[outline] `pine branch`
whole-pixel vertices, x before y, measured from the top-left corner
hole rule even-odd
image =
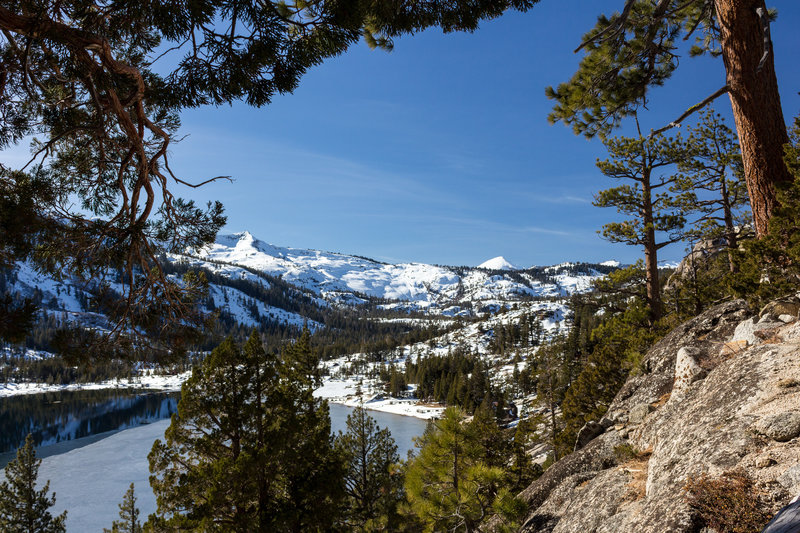
[[[629,16],[632,7],[636,0],[627,0],[622,12],[618,18],[610,25],[589,39],[580,44],[574,51],[575,54],[588,45],[596,41],[603,41],[612,38],[621,31]],[[612,32],[610,35],[606,36],[607,32]]]

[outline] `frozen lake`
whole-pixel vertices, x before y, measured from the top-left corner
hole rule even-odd
[[[155,510],[155,498],[149,487],[149,468],[147,456],[155,440],[162,437],[168,425],[169,419],[156,422],[108,434],[79,439],[42,449],[43,460],[39,474],[39,481],[50,480],[50,490],[56,492],[55,514],[68,509],[67,531],[71,533],[101,532],[104,527],[110,528],[112,521],[118,517],[118,504],[132,481],[136,487],[137,504],[141,511],[140,517],[145,518]],[[419,419],[379,412],[369,412],[381,427],[388,427],[396,441],[401,458],[405,458],[406,452],[413,448],[413,437],[421,435],[427,422]],[[352,408],[337,404],[330,404],[333,433],[345,429],[345,421]],[[51,452],[63,452],[47,456]]]

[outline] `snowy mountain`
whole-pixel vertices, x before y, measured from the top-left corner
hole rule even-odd
[[[230,266],[242,267],[278,278],[331,304],[358,304],[374,298],[383,301],[384,308],[424,311],[433,314],[464,314],[465,309],[500,307],[507,302],[535,298],[550,298],[564,296],[588,288],[593,280],[609,270],[599,265],[567,263],[554,267],[518,270],[502,257],[492,259],[475,268],[438,266],[419,263],[388,264],[363,257],[308,249],[279,247],[259,240],[247,232],[219,236],[214,244],[202,250],[191,250],[185,255],[172,256],[172,260],[184,262],[229,276],[245,275]]]
[[[573,293],[588,290],[593,280],[615,268],[611,265],[564,263],[557,266],[516,269],[501,256],[476,267],[431,265],[420,263],[390,264],[359,256],[315,250],[275,246],[258,239],[248,232],[220,235],[208,248],[169,256],[164,267],[169,276],[180,277],[188,270],[204,270],[209,283],[209,290],[203,304],[208,311],[217,311],[229,332],[237,324],[283,331],[308,325],[312,330],[337,331],[330,334],[354,341],[353,331],[363,331],[363,319],[376,325],[365,334],[374,339],[393,336],[435,323],[440,327],[449,327],[455,317],[486,317],[505,310],[524,309],[534,313],[548,312],[548,316],[562,316],[564,298]],[[37,272],[29,264],[21,263],[14,268],[0,273],[0,291],[9,290],[38,303],[50,329],[68,321],[83,327],[105,328],[105,316],[92,311],[92,288],[68,279],[57,280]]]
[[[502,256],[500,256],[487,260],[476,267],[489,270],[518,270],[515,266],[509,262]]]

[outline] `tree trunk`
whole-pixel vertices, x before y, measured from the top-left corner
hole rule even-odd
[[[556,408],[553,396],[552,374],[554,365],[551,361],[551,366],[548,372],[549,388],[549,401],[551,424],[551,437],[554,453],[554,460],[559,461],[559,452],[556,440],[557,426],[555,412],[555,408]]]
[[[642,211],[644,227],[644,241],[647,299],[650,310],[650,318],[652,324],[661,318],[661,308],[657,253],[658,248],[655,233],[655,225],[653,213],[652,192],[650,185],[650,172],[643,164],[642,173]]]
[[[717,19],[720,30],[720,42],[725,66],[730,98],[742,155],[745,177],[750,199],[756,234],[758,238],[766,234],[770,217],[777,204],[775,184],[793,179],[783,160],[783,145],[789,142],[780,101],[771,44],[768,57],[761,71],[757,70],[764,48],[764,35],[756,8],[766,9],[764,0],[715,0]]]
[[[734,225],[730,196],[727,189],[726,178],[723,171],[720,177],[720,186],[722,201],[723,213],[725,228],[725,232],[729,269],[731,273],[737,273],[737,269],[734,258],[734,252],[738,247],[738,242],[736,234],[736,229]]]

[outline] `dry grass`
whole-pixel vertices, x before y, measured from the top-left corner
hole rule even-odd
[[[720,478],[712,478],[705,474],[695,477],[690,477],[685,487],[687,501],[702,523],[720,533],[748,533],[760,531],[770,518],[765,511],[754,483],[747,473],[741,470],[724,472]]]
[[[648,474],[649,460],[652,454],[652,448],[643,451],[637,450],[626,443],[615,448],[615,454],[620,462],[620,469],[628,474],[631,478],[627,486],[627,490],[623,501],[637,501],[643,499],[646,495],[646,483]]]
[[[657,401],[651,404],[651,406],[657,409],[662,406],[666,404],[669,399],[671,395],[671,392],[666,392],[668,393],[663,394]]]

